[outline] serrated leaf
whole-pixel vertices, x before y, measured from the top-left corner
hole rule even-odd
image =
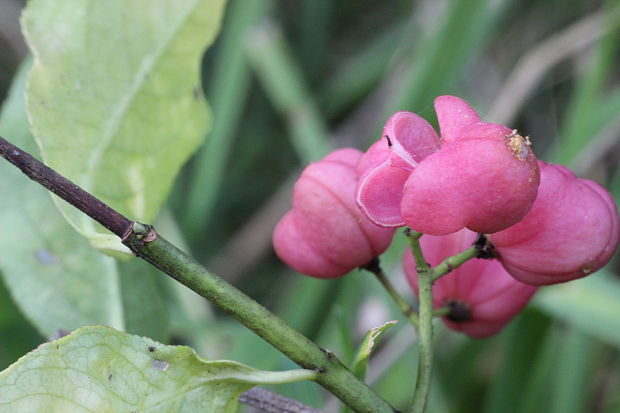
[[[99,323],[124,328],[123,315],[116,266],[113,259],[94,250],[70,227],[57,210],[45,189],[30,181],[16,168],[3,160],[0,164],[0,206],[0,268],[8,289],[24,314],[44,336],[49,336],[61,329],[71,330],[88,324]],[[28,65],[23,65],[11,88],[8,99],[0,115],[0,134],[21,148],[35,155],[37,150],[33,139],[28,130],[24,98],[24,87]]]
[[[380,339],[385,331],[397,323],[397,321],[392,320],[369,330],[364,337],[352,362],[352,370],[357,377],[363,380],[365,376],[368,360],[372,352],[378,344]]]
[[[236,411],[238,395],[257,384],[273,384],[312,379],[317,373],[307,370],[296,370],[280,372],[261,371],[232,361],[207,361],[197,356],[193,349],[183,346],[166,346],[149,339],[130,335],[105,327],[85,327],[64,338],[45,344],[23,357],[16,363],[0,374],[0,413],[31,412],[115,413],[128,412],[228,413]]]
[[[534,298],[533,303],[538,307],[552,316],[560,319],[608,343],[620,348],[620,287],[620,283],[617,278],[602,270],[600,273],[578,280],[541,289]]]
[[[28,83],[28,107],[33,133],[47,164],[133,220],[150,222],[167,196],[172,182],[180,167],[200,144],[207,130],[209,115],[200,84],[199,70],[202,53],[213,40],[218,30],[225,0],[64,0],[30,0],[22,17],[23,31],[36,59]],[[127,251],[118,240],[79,211],[60,202],[58,206],[71,224],[101,249]]]

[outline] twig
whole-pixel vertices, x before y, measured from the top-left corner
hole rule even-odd
[[[266,413],[325,413],[322,411],[314,408],[292,399],[287,398],[283,396],[258,387],[255,387],[243,393],[239,398],[240,402],[258,409]]]
[[[478,251],[477,247],[473,246],[453,256],[449,257],[443,261],[438,265],[431,271],[432,275],[432,281],[434,282],[443,276],[449,273],[474,257],[478,256]]]
[[[228,313],[302,367],[316,372],[316,381],[339,398],[346,404],[357,411],[370,413],[379,412],[393,413],[394,409],[383,399],[363,383],[330,352],[322,349],[261,305],[230,284],[210,272],[196,261],[163,238],[151,226],[133,222],[36,159],[0,137],[0,155],[16,166],[29,177],[91,217],[118,236],[136,255],[144,259],[213,303]]]
[[[0,155],[17,167],[32,180],[40,184],[89,216],[123,240],[132,230],[133,222],[78,186],[17,147],[0,137]]]

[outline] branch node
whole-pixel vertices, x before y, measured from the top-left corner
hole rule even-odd
[[[157,239],[158,235],[157,231],[151,226],[149,226],[149,229],[147,233],[144,237],[143,241],[144,243],[148,243],[152,242]]]
[[[375,274],[379,271],[380,271],[380,261],[379,257],[374,257],[373,259],[366,264],[360,267],[360,269],[363,269]]]
[[[476,240],[473,245],[477,252],[476,257],[482,259],[492,259],[497,257],[494,245],[492,244],[484,234],[479,234]]]

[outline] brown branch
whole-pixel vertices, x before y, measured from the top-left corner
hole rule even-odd
[[[32,156],[0,137],[0,155],[17,167],[26,175],[83,212],[98,222],[123,240],[132,230],[133,222],[75,184],[52,169],[46,166]]]
[[[240,402],[258,409],[266,413],[323,413],[322,411],[306,405],[295,400],[287,398],[283,396],[258,387],[255,387],[242,394],[239,398]]]

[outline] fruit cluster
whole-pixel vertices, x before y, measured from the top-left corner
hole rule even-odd
[[[595,182],[578,178],[563,166],[544,163],[536,159],[529,139],[502,125],[484,122],[466,102],[454,96],[442,96],[434,100],[441,137],[426,120],[410,112],[397,112],[387,121],[381,138],[363,154],[355,149],[340,149],[306,168],[295,185],[292,210],[285,215],[275,229],[273,240],[277,255],[291,267],[302,273],[321,278],[338,277],[366,264],[386,250],[397,227],[406,226],[425,235],[420,241],[427,259],[432,266],[468,247],[476,237],[476,233],[485,234],[494,259],[475,258],[437,281],[433,286],[434,306],[451,308],[444,320],[448,326],[474,337],[482,337],[495,333],[526,305],[538,286],[569,281],[595,272],[609,261],[619,241],[620,229],[617,209],[610,194]],[[405,252],[404,269],[412,288],[417,289],[417,275],[411,252]]]

